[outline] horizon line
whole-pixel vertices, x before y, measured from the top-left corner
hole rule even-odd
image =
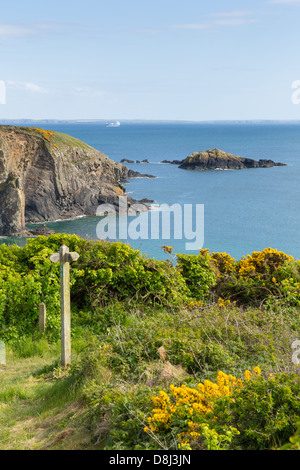
[[[300,122],[300,119],[214,119],[204,120],[172,119],[142,119],[138,118],[130,119],[120,119],[119,117],[118,121],[127,122],[168,122],[181,123],[196,123],[233,122],[239,122],[243,123],[256,122],[256,123],[263,122]],[[101,118],[97,119],[84,119],[76,118],[78,119],[56,118],[41,118],[37,119],[33,118],[12,118],[8,119],[0,119],[0,126],[2,122],[65,122],[84,123],[111,122],[117,119],[105,119]]]

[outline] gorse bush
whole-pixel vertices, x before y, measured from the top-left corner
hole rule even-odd
[[[74,274],[77,278],[73,290],[74,297],[83,299],[86,303],[92,301],[92,306],[102,306],[112,299],[124,300],[125,299],[138,300],[152,304],[171,305],[178,304],[184,300],[188,292],[184,280],[176,269],[167,261],[161,261],[150,259],[125,243],[89,242],[81,253],[81,258],[74,270]]]
[[[126,318],[126,309],[119,302],[146,304],[150,306],[170,306],[174,307],[213,300],[225,306],[229,303],[239,305],[264,306],[270,309],[279,305],[298,306],[300,301],[300,263],[289,256],[270,248],[247,256],[238,261],[225,253],[211,253],[207,250],[200,250],[198,255],[177,254],[178,265],[173,266],[171,262],[151,259],[124,243],[114,242],[85,240],[75,235],[53,234],[48,237],[40,236],[35,239],[30,239],[24,247],[0,245],[0,337],[6,341],[15,340],[21,336],[31,334],[37,328],[39,303],[45,302],[47,306],[47,336],[54,339],[58,338],[60,327],[60,292],[59,263],[52,263],[49,258],[53,252],[57,252],[62,244],[66,244],[71,251],[77,251],[80,255],[79,260],[71,266],[71,296],[74,322],[92,326],[100,333],[116,321],[124,322]],[[111,315],[113,305],[117,306],[113,315]]]
[[[177,254],[178,264],[178,269],[183,277],[190,292],[190,295],[197,300],[201,300],[207,298],[210,288],[216,284],[216,277],[213,268],[208,250],[200,250],[200,255],[193,255]]]
[[[200,250],[199,255],[178,255],[180,268],[192,295],[199,300],[208,296],[212,300],[223,299],[245,306],[260,306],[265,305],[269,306],[281,304],[292,305],[300,305],[300,262],[280,251],[268,247],[260,252],[254,252],[238,261],[226,253],[214,253],[210,254],[208,250]],[[197,291],[201,285],[202,287],[199,293]]]
[[[283,445],[279,450],[300,450],[300,421],[298,421],[297,424],[297,429],[294,435],[290,436],[288,442]]]
[[[111,302],[117,300],[140,301],[150,304],[175,305],[183,302],[188,292],[184,280],[176,268],[167,261],[159,261],[148,258],[124,243],[96,242],[82,239],[74,235],[55,234],[48,237],[40,236],[35,239],[30,239],[25,247],[21,248],[14,246],[8,247],[2,243],[0,247],[0,337],[8,341],[16,339],[20,336],[32,333],[37,326],[39,303],[45,302],[47,306],[47,333],[54,338],[58,337],[60,326],[60,290],[59,263],[52,263],[49,258],[53,252],[57,252],[62,244],[66,244],[71,250],[80,253],[80,259],[72,265],[70,282],[71,286],[72,307],[84,317],[84,312],[89,311],[96,312],[105,307]]]
[[[261,371],[259,367],[255,367],[252,373],[247,369],[243,380],[219,371],[216,382],[206,380],[195,388],[184,386],[177,387],[170,385],[170,392],[160,391],[157,396],[151,397],[155,407],[148,419],[148,424],[143,430],[157,440],[169,442],[170,449],[176,447],[183,450],[200,449],[211,450],[225,450],[230,448],[255,450],[278,448],[292,437],[291,444],[297,445],[297,435],[293,436],[299,419],[300,407],[300,377],[295,374],[279,374],[265,378],[261,376]]]
[[[282,372],[280,373],[272,374],[265,378],[261,376],[257,377],[253,380],[251,376],[246,379],[248,379],[243,388],[237,390],[234,394],[234,399],[229,403],[221,400],[215,405],[214,412],[219,418],[220,422],[227,423],[227,425],[236,426],[239,432],[239,436],[235,440],[235,447],[250,450],[276,449],[279,448],[288,441],[295,431],[299,420],[300,408],[300,376],[296,373],[288,373]]]
[[[197,389],[183,385],[179,387],[170,386],[170,397],[165,391],[160,391],[158,396],[153,396],[152,399],[155,407],[152,411],[152,416],[148,418],[148,425],[144,430],[148,433],[162,433],[167,435],[171,446],[171,441],[177,436],[178,448],[183,450],[200,449],[215,450],[226,449],[229,445],[231,441],[231,437],[239,433],[236,429],[232,427],[222,429],[218,424],[212,426],[212,422],[216,419],[213,415],[213,404],[219,398],[224,396],[229,397],[232,395],[235,388],[244,386],[242,381],[231,375],[227,375],[220,371],[217,377],[217,384],[207,379],[203,383],[199,383]]]

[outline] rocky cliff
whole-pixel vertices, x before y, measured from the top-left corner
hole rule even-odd
[[[218,149],[214,149],[212,150],[202,151],[193,153],[181,162],[179,168],[185,169],[198,170],[227,169],[235,169],[258,168],[268,168],[276,166],[286,166],[282,163],[275,163],[274,161],[265,159],[256,160],[248,158],[236,156]]]
[[[123,184],[126,179],[142,175],[131,170],[121,164],[110,160],[107,156],[84,143],[68,135],[35,128],[8,126],[0,126],[0,235],[26,234],[25,223],[34,223],[50,221],[82,215],[95,215],[97,206],[102,203],[109,203],[117,205],[119,196],[124,194],[125,190]],[[135,201],[128,197],[129,205]]]

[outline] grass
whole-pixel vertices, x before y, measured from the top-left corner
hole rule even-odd
[[[84,142],[69,135],[62,133],[58,132],[54,132],[52,137],[45,138],[47,135],[47,131],[41,132],[38,128],[30,127],[19,126],[1,125],[0,130],[7,132],[14,132],[31,136],[32,135],[37,136],[43,139],[46,143],[50,141],[53,144],[57,145],[58,147],[67,146],[74,147],[87,150],[94,150],[93,148]]]
[[[57,132],[55,132],[55,135],[53,139],[53,144],[56,144],[58,147],[63,146],[77,147],[77,148],[89,150],[94,150],[93,148],[84,142],[81,141],[69,135],[63,133]]]
[[[241,377],[244,371],[259,365],[265,374],[279,371],[292,372],[295,368],[291,359],[292,354],[291,345],[298,333],[300,313],[298,308],[292,308],[270,311],[253,308],[244,309],[233,306],[223,307],[216,305],[182,307],[176,310],[158,307],[124,305],[128,315],[121,319],[112,306],[109,327],[106,331],[98,331],[99,318],[85,324],[86,319],[73,315],[72,348],[72,367],[66,371],[60,368],[60,343],[50,343],[45,337],[37,335],[16,341],[7,348],[7,365],[0,372],[0,450],[32,450],[133,449],[141,444],[144,449],[153,448],[153,441],[149,441],[143,430],[152,407],[151,397],[161,390],[168,391],[171,383],[177,385],[185,384],[194,387],[205,379],[214,380],[218,370]]]
[[[20,357],[20,348],[17,354],[10,349],[7,354],[7,365],[0,370],[0,450],[19,450],[68,449],[72,450],[88,448],[89,444],[88,439],[89,435],[82,420],[85,414],[85,409],[80,402],[77,402],[77,391],[72,386],[72,379],[58,368],[56,377],[48,378],[41,375],[42,370],[51,369],[59,362],[56,347],[43,356],[35,354],[30,357]]]

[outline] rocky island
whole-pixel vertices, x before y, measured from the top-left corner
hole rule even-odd
[[[0,126],[0,235],[28,235],[32,234],[26,227],[25,223],[40,223],[75,217],[82,215],[95,215],[97,206],[103,203],[111,203],[118,209],[118,197],[125,194],[124,182],[129,178],[140,177],[152,177],[128,169],[126,166],[111,160],[104,154],[83,142],[68,135],[31,127]],[[128,197],[128,206],[138,201]],[[40,232],[44,232],[46,228],[41,228]]]
[[[214,149],[212,150],[202,151],[193,153],[179,164],[179,168],[191,170],[211,170],[220,169],[220,170],[256,168],[268,168],[276,166],[287,166],[282,163],[275,163],[274,161],[267,159],[256,160],[248,158],[233,155],[218,149]]]

